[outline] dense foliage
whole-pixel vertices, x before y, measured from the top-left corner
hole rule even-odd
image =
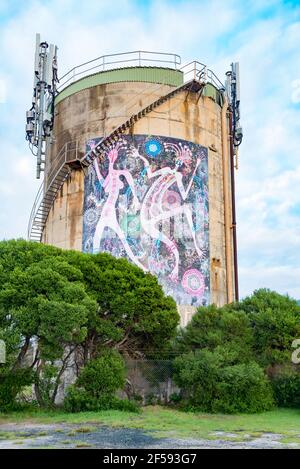
[[[250,360],[252,356],[252,347],[253,337],[249,319],[243,311],[235,311],[230,305],[219,308],[214,305],[209,305],[211,306],[198,308],[197,312],[185,329],[181,330],[178,336],[176,344],[176,350],[183,352],[205,349],[212,351],[221,348],[223,352],[231,356],[230,360],[234,363],[235,357],[239,360]]]
[[[246,298],[236,305],[236,309],[244,311],[250,319],[253,336],[253,349],[257,360],[263,367],[271,367],[275,365],[290,362],[291,358],[291,349],[293,340],[300,337],[300,306],[297,301],[287,296],[265,289],[261,289],[254,292],[252,296]]]
[[[118,389],[122,389],[125,383],[125,362],[118,352],[109,350],[102,353],[100,357],[90,361],[82,370],[77,380],[77,386],[83,388],[93,397],[99,398],[104,395],[113,395]]]
[[[299,405],[299,374],[293,370],[284,373],[280,370],[291,363],[292,344],[295,339],[300,337],[300,307],[293,299],[262,288],[240,302],[219,308],[213,305],[199,308],[189,325],[181,331],[175,344],[176,350],[182,354],[175,360],[175,380],[181,389],[182,405],[212,412],[256,412],[273,407],[273,394],[278,405],[287,406]]]
[[[273,405],[273,399],[271,386],[259,365],[252,361],[247,363],[227,364],[227,357],[218,352],[212,352],[205,349],[198,351],[189,353],[176,358],[174,363],[175,371],[174,379],[180,388],[184,391],[182,404],[185,408],[210,412],[219,412],[228,413],[245,412],[252,413],[270,409]]]
[[[125,381],[125,364],[124,360],[119,353],[113,350],[106,350],[98,358],[90,360],[87,364],[81,371],[75,384],[69,387],[66,397],[64,401],[64,406],[67,411],[75,412],[91,410],[119,409],[120,410],[137,410],[135,403],[116,397],[116,391],[120,390],[124,387]]]
[[[22,388],[22,379],[17,378],[24,375],[24,386],[34,382],[36,399],[40,405],[54,405],[63,373],[75,362],[78,371],[92,359],[96,359],[105,348],[113,348],[129,355],[140,349],[144,354],[159,344],[166,344],[175,334],[179,318],[175,302],[169,297],[165,296],[155,277],[142,271],[124,259],[116,259],[107,254],[90,255],[71,251],[64,251],[54,247],[21,240],[0,242],[0,338],[6,342],[7,358],[6,364],[0,366],[0,405],[12,404]]]
[[[273,376],[272,381],[276,402],[278,406],[285,407],[293,407],[300,408],[300,370],[294,369],[288,367],[281,370]]]
[[[155,277],[144,272],[124,259],[116,259],[107,254],[90,255],[21,240],[0,242],[0,338],[6,342],[7,362],[0,365],[0,409],[9,408],[19,400],[23,391],[34,386],[36,400],[40,406],[52,406],[56,403],[61,381],[70,367],[77,376],[75,384],[69,387],[64,405],[67,410],[74,411],[112,408],[136,410],[134,402],[117,398],[116,391],[127,388],[127,395],[136,393],[125,382],[126,373],[123,356],[142,359],[150,356],[153,360],[142,367],[150,384],[162,380],[161,376],[172,376],[181,392],[171,400],[185,408],[216,412],[257,412],[271,408],[274,402],[281,406],[300,406],[300,376],[297,366],[291,366],[292,342],[300,337],[300,306],[293,299],[265,289],[255,291],[253,295],[239,302],[219,308],[214,305],[199,308],[188,326],[183,330],[177,330],[179,319],[175,302],[164,294]],[[164,361],[159,371],[160,357],[168,357],[169,366],[167,374]]]

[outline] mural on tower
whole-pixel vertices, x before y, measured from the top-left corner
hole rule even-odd
[[[195,306],[209,304],[209,229],[208,184],[208,153],[206,148],[188,141],[167,137],[139,135],[126,135],[119,139],[117,143],[103,155],[102,161],[94,160],[85,178],[84,215],[83,220],[83,251],[91,253],[108,252],[117,257],[126,257],[142,269],[156,275],[166,294],[171,295],[178,304],[186,304]],[[93,139],[88,142],[87,151],[93,148],[100,139]]]

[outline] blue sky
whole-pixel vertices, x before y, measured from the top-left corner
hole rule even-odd
[[[26,237],[27,224],[34,197],[40,183],[35,180],[35,162],[24,141],[25,110],[30,106],[32,83],[33,51],[37,29],[47,41],[59,45],[59,69],[61,74],[77,64],[103,54],[141,49],[179,53],[184,63],[194,59],[206,63],[222,78],[233,60],[241,62],[241,104],[244,139],[240,152],[239,169],[237,173],[237,208],[240,288],[243,296],[263,286],[300,298],[300,64],[299,55],[300,33],[300,1],[266,0],[188,0],[184,1],[90,0],[84,2],[76,0],[0,0],[0,155],[2,163],[0,177],[0,238]]]

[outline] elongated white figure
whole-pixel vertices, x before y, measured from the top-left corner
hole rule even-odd
[[[179,252],[176,243],[159,230],[158,226],[160,222],[169,219],[175,215],[185,214],[192,236],[196,251],[201,259],[205,254],[198,246],[192,217],[192,213],[189,207],[185,202],[190,192],[194,177],[200,163],[201,159],[197,159],[196,165],[186,190],[182,182],[183,174],[178,170],[184,163],[188,168],[191,163],[192,156],[188,147],[183,147],[173,144],[165,144],[165,149],[173,151],[177,157],[174,168],[166,167],[154,171],[153,172],[147,159],[143,156],[134,148],[130,154],[140,158],[143,162],[149,179],[157,178],[153,183],[146,194],[143,201],[140,216],[141,225],[144,231],[154,239],[158,239],[165,244],[175,259],[175,265],[169,277],[174,281],[178,281],[179,263]],[[170,210],[163,210],[163,199],[167,191],[175,182],[182,198],[183,204]]]
[[[108,196],[103,206],[100,218],[97,224],[93,240],[93,253],[99,252],[101,239],[105,228],[109,228],[115,232],[121,241],[127,254],[131,260],[135,264],[145,271],[146,269],[134,254],[117,220],[116,208],[116,204],[118,200],[120,191],[125,186],[119,177],[123,176],[125,178],[132,192],[133,198],[133,203],[132,207],[135,212],[139,209],[140,204],[136,195],[134,183],[132,176],[128,170],[119,170],[114,168],[114,164],[118,157],[119,150],[122,145],[122,142],[117,142],[113,149],[109,151],[108,156],[109,162],[108,175],[104,178],[101,173],[97,159],[94,160],[94,166],[98,179]]]

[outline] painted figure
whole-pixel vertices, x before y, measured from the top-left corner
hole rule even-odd
[[[136,195],[133,178],[128,170],[119,170],[114,168],[114,164],[118,157],[119,150],[123,145],[123,141],[118,141],[108,154],[109,164],[107,176],[104,178],[101,173],[97,159],[94,160],[94,166],[99,183],[101,184],[105,192],[108,196],[102,208],[101,215],[96,226],[93,242],[93,253],[99,252],[101,239],[105,228],[109,228],[115,232],[121,241],[127,254],[132,261],[133,262],[145,271],[145,268],[134,254],[118,222],[116,211],[116,206],[119,196],[120,190],[124,188],[124,184],[119,177],[123,176],[125,178],[131,190],[133,198],[132,210],[135,212],[139,209],[140,204]]]
[[[160,230],[158,226],[161,222],[177,215],[185,214],[192,236],[197,253],[200,259],[205,255],[205,251],[201,250],[197,243],[191,209],[185,202],[188,197],[194,178],[201,160],[200,158],[197,159],[195,167],[186,190],[183,184],[182,179],[185,172],[190,174],[190,168],[192,161],[192,154],[189,147],[170,143],[164,143],[165,150],[174,152],[176,157],[174,169],[168,166],[152,171],[151,167],[148,160],[138,152],[137,148],[132,148],[131,153],[134,157],[140,158],[143,161],[146,172],[149,179],[157,178],[150,187],[143,200],[140,216],[141,225],[144,231],[151,237],[164,243],[170,253],[174,256],[175,264],[173,269],[169,276],[174,282],[178,281],[178,277],[180,257],[176,243]],[[177,185],[182,200],[178,197],[176,192],[169,190],[174,183]],[[172,199],[175,201],[172,208]]]
[[[83,229],[83,250],[89,253],[103,251],[109,252],[116,257],[126,257],[144,271],[149,271],[157,277],[166,294],[172,296],[178,304],[195,306],[208,304],[210,292],[209,236],[208,173],[208,155],[207,148],[189,141],[170,137],[145,135],[124,135],[109,151],[105,152],[105,161],[96,159],[90,167],[85,177]],[[88,142],[87,150],[93,149],[100,139],[93,139]]]

